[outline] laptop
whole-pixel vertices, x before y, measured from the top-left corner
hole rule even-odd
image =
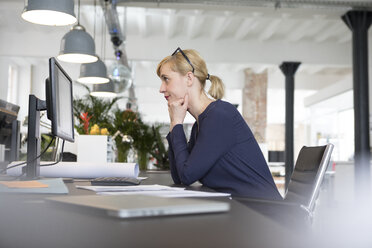
[[[166,198],[153,196],[139,195],[81,195],[79,196],[63,196],[47,198],[49,200],[60,203],[96,209],[105,211],[110,216],[122,218],[132,218],[158,216],[179,215],[194,214],[209,213],[226,212],[230,210],[230,204],[227,202],[201,199],[185,198]]]

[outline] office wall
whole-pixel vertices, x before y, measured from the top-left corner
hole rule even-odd
[[[21,107],[20,108],[18,115],[18,120],[23,121],[28,114],[28,101],[29,95],[31,91],[31,86],[32,66],[30,65],[25,65],[21,66],[18,66],[18,100],[17,104]],[[23,125],[21,129],[22,131],[26,129]]]
[[[9,58],[4,57],[0,57],[0,99],[5,100],[7,100],[8,81],[8,75],[9,65],[10,63]]]
[[[322,107],[317,108],[311,113],[309,107],[330,97],[351,87],[351,75],[349,75],[342,81],[338,81],[329,87],[325,87],[319,91],[314,90],[317,86],[307,86],[308,89],[297,89],[295,92],[295,136],[297,137],[295,141],[295,158],[302,145],[318,145],[316,133],[310,126],[314,124],[311,120],[310,116],[317,116]],[[27,116],[28,102],[28,94],[32,93],[42,99],[45,99],[45,88],[44,84],[45,80],[48,75],[48,58],[41,58],[23,57],[24,61],[19,57],[2,58],[1,70],[3,70],[2,78],[7,81],[7,69],[10,64],[15,65],[18,71],[18,103],[21,107],[19,117],[21,121]],[[136,95],[138,99],[138,104],[139,110],[146,122],[160,122],[165,123],[170,122],[165,100],[159,92],[159,87],[160,81],[155,72],[157,62],[150,61],[145,63],[141,62],[140,65],[135,67],[135,73]],[[284,75],[277,69],[269,69],[268,105],[267,109],[268,115],[268,125],[275,124],[284,125],[285,111]],[[225,64],[221,65],[212,63],[208,65],[210,72],[219,75],[223,80],[227,86],[225,100],[239,105],[238,110],[241,110],[242,95],[240,85],[243,81],[243,71],[244,65],[239,64],[234,66]],[[79,76],[80,64],[61,63],[63,67],[74,80]],[[317,84],[322,84],[326,85],[330,81],[337,81],[338,76],[328,76],[323,77],[319,76],[315,77]],[[307,83],[311,84],[312,76],[303,76],[300,70],[296,79],[296,84],[303,85]],[[74,82],[74,96],[82,96],[87,93],[84,88]],[[188,114],[184,123],[193,123],[194,119]],[[120,108],[124,109],[126,102],[125,98],[120,103]],[[126,97],[128,93],[124,91],[121,95]],[[342,90],[334,89],[338,84]],[[333,101],[332,105],[338,105],[338,102]],[[352,109],[352,100],[348,106]],[[6,84],[1,84],[1,87],[6,87]],[[208,81],[207,91],[210,85]],[[1,93],[6,94],[4,89]],[[26,131],[24,126],[22,131]],[[307,102],[311,102],[310,106]]]
[[[147,122],[169,122],[169,115],[167,109],[166,102],[162,94],[159,94],[160,80],[155,73],[157,62],[140,62],[135,68],[135,76],[134,80],[136,97],[138,98],[138,106],[143,118]],[[48,76],[48,58],[25,57],[9,57],[8,62],[1,64],[1,69],[5,72],[1,75],[7,80],[8,73],[7,69],[11,62],[18,67],[18,89],[19,87],[18,97],[19,101],[17,102],[21,107],[19,119],[23,119],[27,115],[28,101],[28,95],[33,94],[41,99],[45,99],[45,80]],[[210,72],[221,77],[224,81],[226,85],[226,93],[224,99],[234,104],[238,104],[238,110],[241,110],[241,92],[240,85],[242,84],[243,76],[242,69],[231,69],[232,66],[213,64],[208,68]],[[61,62],[62,66],[75,82],[78,77],[80,70],[80,64],[73,64]],[[81,97],[88,93],[85,89],[74,82],[74,97]],[[119,102],[120,108],[125,109],[128,95],[128,91],[124,91],[119,95],[125,98]],[[185,122],[188,123],[194,123],[194,118],[188,115]],[[207,91],[210,86],[209,80],[206,86]],[[6,88],[2,93],[6,96]],[[7,84],[1,84],[2,87],[6,87]],[[27,61],[22,61],[23,58]],[[145,66],[142,64],[149,64]]]

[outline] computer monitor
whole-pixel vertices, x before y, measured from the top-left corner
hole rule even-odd
[[[51,120],[52,128],[52,134],[55,136],[68,141],[74,142],[74,133],[73,110],[72,82],[72,80],[68,75],[54,58],[49,59],[49,71],[50,75],[48,79],[46,79],[46,92],[47,114],[48,119]]]
[[[8,163],[14,161],[18,159],[19,152],[20,138],[20,123],[17,119],[18,114],[19,110],[19,106],[0,99],[0,144],[5,145],[5,151],[4,153],[5,157],[4,161],[0,161],[1,167],[5,167]]]
[[[52,135],[71,142],[74,142],[73,104],[72,81],[68,74],[63,69],[53,56],[49,61],[49,78],[46,79],[46,101],[41,100],[33,95],[29,96],[28,130],[27,157],[27,165],[25,168],[26,178],[31,179],[40,177],[40,143],[41,139],[40,134],[40,111],[47,111],[47,116],[51,123],[51,127]]]
[[[17,120],[18,110],[19,112],[19,106],[13,104],[6,101],[0,99],[0,144],[7,144],[10,142],[12,131],[12,125],[13,121]]]

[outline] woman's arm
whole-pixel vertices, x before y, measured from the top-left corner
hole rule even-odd
[[[168,153],[169,160],[170,164],[171,175],[173,180],[175,184],[181,184],[181,181],[178,175],[174,154],[174,152],[172,148],[172,144],[170,138],[170,133],[168,133],[168,134],[166,137],[168,141],[169,146]],[[192,128],[192,129],[189,142],[188,145],[188,151],[190,152],[192,149],[195,143],[196,132],[197,128],[197,123],[195,122]]]
[[[172,145],[170,141],[170,132],[166,137],[168,141],[169,145],[168,154],[170,165],[171,175],[173,180],[175,184],[181,184],[181,181],[178,175],[177,169],[176,167],[174,153],[172,147]]]
[[[174,160],[179,179],[184,185],[189,185],[202,178],[208,171],[231,147],[234,143],[235,138],[233,128],[233,124],[234,120],[222,114],[208,115],[200,125],[200,130],[194,146],[190,153],[187,147],[187,142],[182,125],[175,125],[172,131],[169,135],[169,139],[168,140],[173,150]]]

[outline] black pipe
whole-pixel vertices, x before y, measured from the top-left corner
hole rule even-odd
[[[285,76],[285,92],[286,96],[285,97],[285,189],[287,189],[288,184],[293,171],[294,165],[294,75],[301,63],[299,62],[284,62],[279,66]]]
[[[356,196],[360,197],[370,189],[370,147],[369,114],[368,63],[368,29],[372,22],[372,12],[368,11],[362,11],[352,10],[343,15],[342,19],[352,32],[352,43],[353,65],[353,82],[354,104],[354,119],[355,141],[355,154],[354,158],[355,164],[354,168],[355,174],[355,184]]]

